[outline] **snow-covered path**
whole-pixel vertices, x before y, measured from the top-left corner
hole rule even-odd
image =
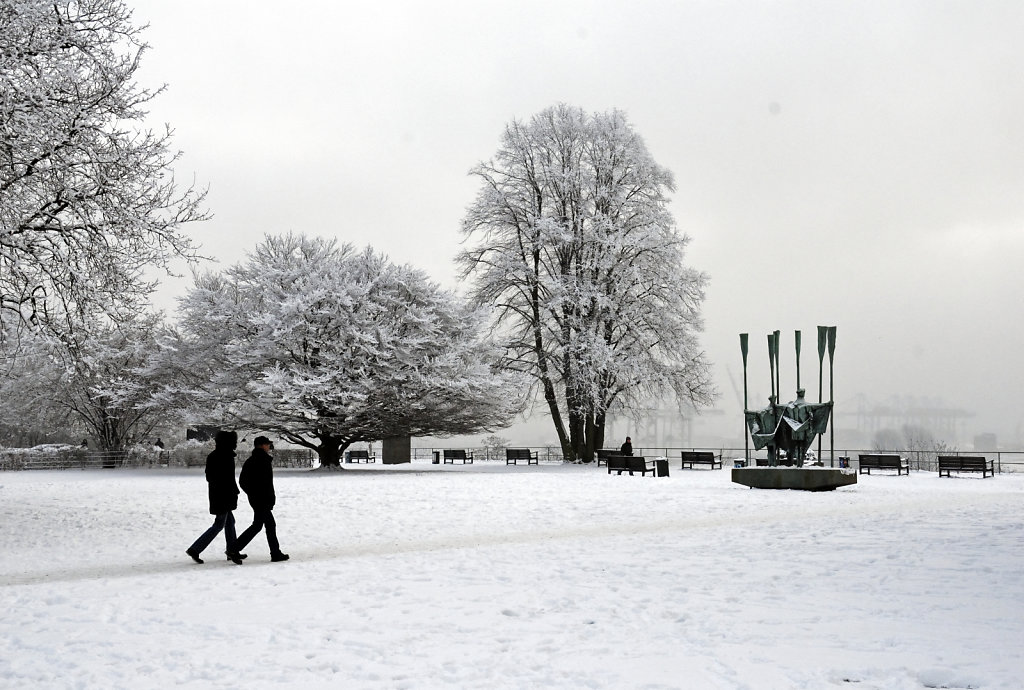
[[[0,687],[562,688],[1018,688],[1024,686],[1024,477],[939,479],[933,474],[861,477],[859,485],[824,494],[749,490],[729,482],[729,471],[679,471],[668,478],[610,476],[594,467],[414,466],[333,473],[277,471],[279,535],[291,562],[271,564],[262,535],[250,545],[244,567],[224,562],[222,538],[205,552],[206,565],[192,564],[182,551],[208,524],[202,470],[136,470],[7,473],[0,475],[0,606]],[[235,513],[242,528],[251,514],[246,505]]]

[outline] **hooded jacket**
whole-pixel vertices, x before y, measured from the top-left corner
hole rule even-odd
[[[210,513],[214,515],[219,515],[236,509],[239,491],[235,478],[235,450],[237,443],[237,435],[233,432],[218,431],[215,440],[215,449],[207,456],[205,473],[208,484]]]
[[[250,505],[255,509],[271,509],[275,506],[276,498],[273,481],[272,458],[269,454],[260,448],[255,448],[250,456],[244,463],[239,479],[242,490],[246,493]]]

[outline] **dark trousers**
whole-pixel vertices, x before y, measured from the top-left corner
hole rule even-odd
[[[236,535],[235,522],[232,512],[228,512],[216,515],[212,526],[205,531],[192,545],[188,550],[194,553],[200,553],[207,548],[220,531],[223,529],[225,533],[226,545],[226,552],[232,552],[237,550],[236,543]]]
[[[275,554],[280,553],[280,548],[276,533],[276,523],[271,509],[267,508],[253,508],[253,522],[238,538],[236,544],[236,551],[240,551],[245,548],[254,537],[259,533],[261,529],[265,528],[267,540],[271,554]]]

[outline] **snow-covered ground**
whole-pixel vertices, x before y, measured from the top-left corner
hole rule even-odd
[[[7,472],[0,475],[0,688],[616,688],[887,689],[1024,687],[1024,476],[939,478],[933,473],[861,476],[858,485],[826,493],[751,490],[730,482],[730,471],[672,469],[671,478],[612,476],[595,467],[416,466],[325,472],[277,470],[279,536],[292,561],[270,564],[265,538],[257,536],[242,567],[224,561],[222,536],[204,553],[205,565],[193,564],[183,551],[210,522],[202,469],[168,469]],[[245,502],[235,514],[243,529],[252,514]]]

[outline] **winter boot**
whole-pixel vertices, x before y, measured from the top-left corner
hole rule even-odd
[[[281,552],[271,554],[271,562],[281,562],[289,560],[289,555]]]
[[[227,559],[237,565],[243,564],[243,560],[241,555],[237,552],[226,552]]]
[[[190,548],[186,550],[186,554],[190,556],[196,563],[201,564],[205,562],[199,557],[199,553]]]

